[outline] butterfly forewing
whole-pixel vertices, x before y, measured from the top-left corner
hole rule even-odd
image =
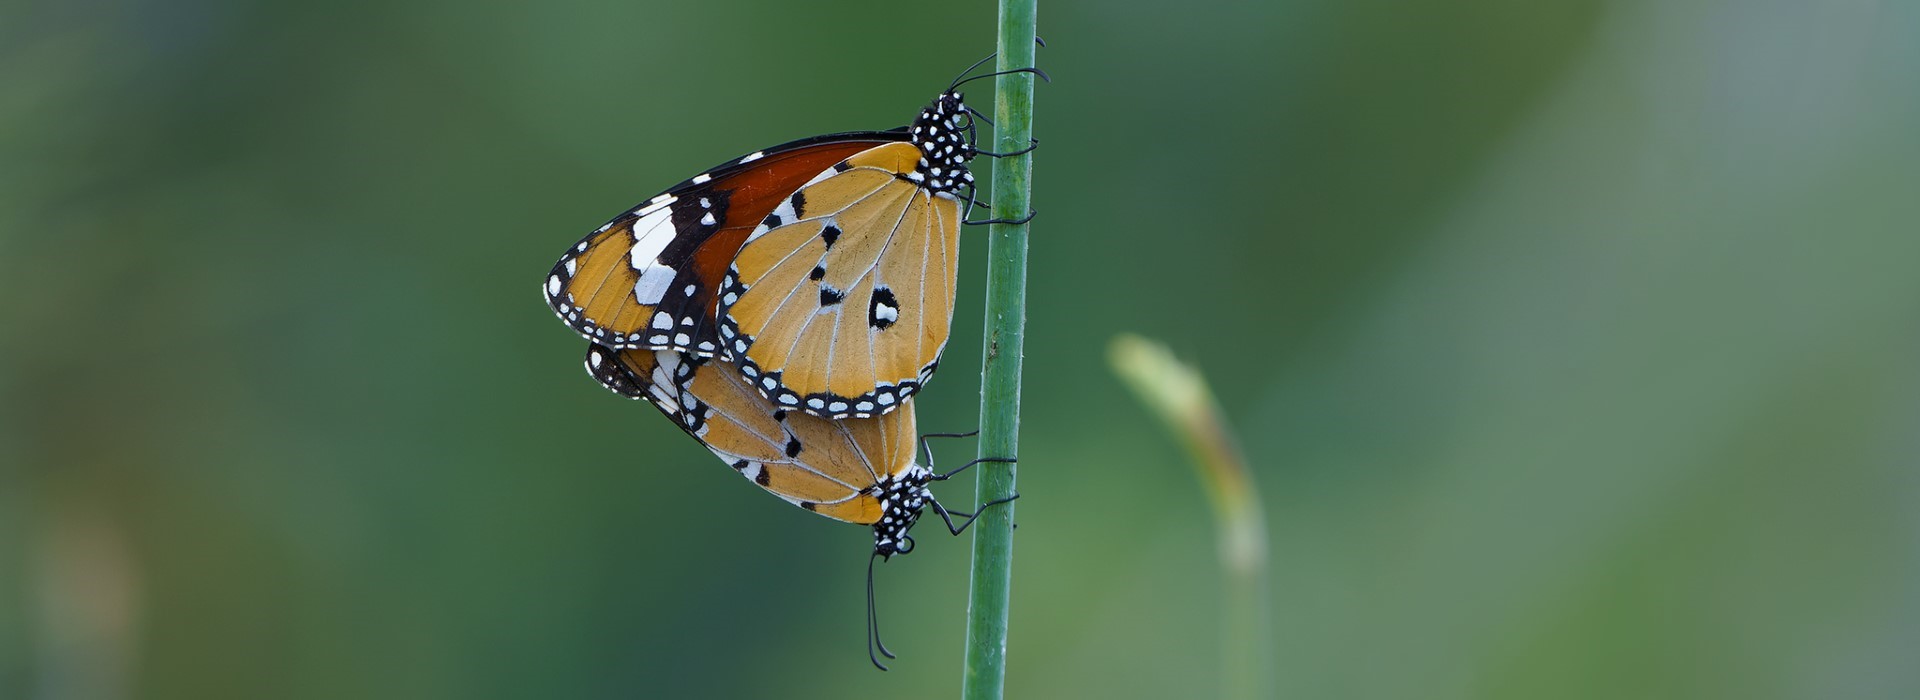
[[[921,387],[935,368],[948,336],[952,310],[960,211],[956,195],[925,186],[920,148],[908,142],[876,146],[847,159],[802,188],[754,231],[736,256],[719,304],[722,343],[753,386],[778,404],[827,418],[865,417],[890,412]]]
[[[857,132],[804,139],[750,154],[688,180],[611,221],[570,248],[553,267],[543,289],[549,305],[564,322],[590,340],[615,348],[670,348],[708,357],[720,351],[714,318],[716,288],[746,237],[799,187],[846,158],[885,143],[907,138],[899,132]]]
[[[914,414],[910,406],[877,418],[834,421],[780,408],[745,383],[739,372],[723,362],[667,350],[620,350],[592,344],[586,364],[590,373],[609,389],[632,398],[645,398],[738,472],[778,497],[830,518],[860,524],[874,524],[882,517],[882,506],[874,486],[913,465]]]

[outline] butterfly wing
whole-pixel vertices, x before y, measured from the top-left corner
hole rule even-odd
[[[805,182],[848,157],[878,145],[907,138],[898,130],[890,132],[854,132],[821,136],[788,143],[741,157],[686,181],[610,221],[568,249],[552,269],[542,288],[549,306],[569,326],[591,341],[618,348],[670,348],[709,357],[719,351],[713,318],[716,287],[749,232]]]
[[[739,373],[723,362],[667,350],[620,350],[591,344],[586,362],[589,373],[609,389],[628,397],[645,399],[745,477],[780,498],[835,520],[870,525],[882,518],[882,504],[872,488],[890,474],[909,468],[913,462],[914,413],[910,405],[877,418],[833,421],[778,407],[745,383]]]
[[[722,286],[719,313],[721,339],[733,362],[760,393],[780,405],[827,418],[863,418],[893,411],[930,379],[949,335],[955,289],[961,207],[952,191],[927,187],[920,148],[907,142],[877,145],[834,165],[784,200],[748,236]]]

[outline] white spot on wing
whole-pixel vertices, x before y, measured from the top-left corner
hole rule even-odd
[[[643,269],[634,287],[636,300],[641,304],[654,305],[659,303],[671,285],[676,274],[674,268],[658,265],[649,265]]]
[[[710,175],[704,173],[693,177],[690,181],[694,184],[704,184],[712,179]]]
[[[773,215],[778,216],[781,221],[790,223],[796,221],[800,218],[798,214],[794,209],[791,196],[780,204],[781,205],[774,210]]]
[[[630,266],[636,270],[643,270],[655,262],[662,251],[676,236],[676,231],[671,222],[671,209],[662,207],[642,216],[632,224],[631,230],[634,243],[629,252]]]
[[[815,176],[806,183],[803,187],[812,185],[823,181],[840,173],[832,168],[828,168]]]
[[[546,285],[547,292],[549,297],[558,296],[561,288],[562,282],[557,275],[550,275]]]
[[[742,163],[752,162],[761,158],[765,155],[763,151],[757,151],[741,158],[739,162]]]
[[[635,215],[643,217],[666,207],[677,201],[677,197],[666,194],[662,194],[651,199],[643,206],[638,208],[633,212]]]

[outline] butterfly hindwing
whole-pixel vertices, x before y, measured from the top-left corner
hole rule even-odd
[[[892,412],[931,378],[948,338],[956,288],[958,234],[963,212],[957,190],[972,183],[964,164],[971,147],[964,142],[956,118],[940,109],[965,107],[941,101],[917,119],[908,142],[881,144],[845,159],[800,188],[756,227],[739,251],[722,286],[719,307],[720,339],[731,360],[759,392],[779,405],[826,418],[862,418]]]
[[[632,398],[644,398],[740,474],[780,498],[830,518],[860,524],[874,524],[884,516],[877,486],[915,467],[913,461],[914,414],[910,406],[877,418],[834,421],[780,408],[745,384],[739,373],[722,361],[669,350],[616,349],[595,344],[588,347],[587,371],[609,389]]]
[[[907,138],[899,131],[836,134],[795,141],[744,156],[688,180],[611,221],[570,248],[553,267],[542,288],[550,307],[564,322],[589,340],[614,348],[670,348],[708,357],[720,351],[713,317],[716,287],[748,234],[805,182],[846,158],[882,144]]]

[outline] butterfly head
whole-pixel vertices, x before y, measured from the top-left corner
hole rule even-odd
[[[975,147],[976,128],[971,112],[964,102],[963,95],[956,91],[948,91],[923,110],[910,127],[910,142],[920,149],[921,157],[916,167],[916,174],[921,176],[917,181],[924,187],[937,193],[951,193],[963,188],[972,188],[974,179],[966,164],[977,154]]]
[[[874,487],[881,506],[881,519],[873,524],[875,536],[874,553],[884,559],[912,551],[914,544],[908,533],[920,516],[923,509],[933,499],[927,484],[934,474],[925,468],[915,465],[889,477]]]

